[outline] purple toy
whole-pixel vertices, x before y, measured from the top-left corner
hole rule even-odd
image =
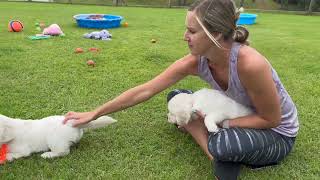
[[[103,31],[97,31],[89,33],[84,34],[83,37],[86,38],[98,40],[111,40],[112,35],[106,30],[101,30]]]

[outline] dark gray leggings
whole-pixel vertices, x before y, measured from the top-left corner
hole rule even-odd
[[[246,165],[255,168],[277,164],[280,161],[290,152],[294,144],[295,138],[282,135],[269,129],[265,130],[238,128],[231,128],[229,129],[222,129],[218,132],[214,134],[210,133],[208,141],[208,149],[214,158],[213,165],[214,173],[217,178],[222,180],[229,179],[237,179],[239,174],[241,165]]]

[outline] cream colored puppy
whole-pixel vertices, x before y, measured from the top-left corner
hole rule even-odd
[[[248,115],[252,113],[250,109],[238,103],[220,92],[216,90],[210,89],[202,89],[192,94],[182,93],[175,95],[168,103],[168,111],[169,109],[168,117],[168,122],[176,124],[183,126],[193,119],[192,116],[197,111],[204,115],[204,122],[209,132],[217,132],[219,129],[217,125],[225,120],[227,120]]]
[[[48,117],[38,120],[27,120],[15,119],[0,115],[0,145],[4,144],[8,144],[7,160],[11,161],[19,158],[28,156],[36,152],[44,152],[40,157],[47,158],[51,158],[63,156],[70,154],[70,146],[75,143],[79,142],[83,134],[83,130],[104,127],[117,121],[107,116],[103,116],[85,125],[78,127],[72,127],[73,120],[67,122],[67,124],[63,124],[64,116],[52,116]]]

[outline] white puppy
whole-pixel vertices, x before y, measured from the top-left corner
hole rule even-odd
[[[83,134],[83,130],[89,129],[93,129],[103,127],[117,121],[107,116],[103,116],[85,125],[78,127],[72,127],[73,120],[69,121],[65,124],[63,124],[64,116],[52,116],[48,117],[38,120],[27,120],[15,119],[0,115],[0,145],[4,144],[8,144],[7,160],[11,161],[19,158],[28,156],[36,152],[44,152],[40,157],[47,158],[51,158],[68,155],[70,151],[70,147],[73,143],[77,143],[81,138]]]
[[[242,117],[248,115],[252,113],[250,109],[238,103],[220,92],[216,90],[210,89],[202,89],[192,94],[182,93],[176,95],[169,101],[168,106],[169,113],[168,114],[168,122],[180,125],[184,125],[188,123],[192,118],[193,113],[197,111],[201,113],[205,116],[204,121],[205,125],[209,132],[217,132],[218,128],[217,124],[229,119],[233,119],[238,117]]]

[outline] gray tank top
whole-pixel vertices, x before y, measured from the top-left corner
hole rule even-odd
[[[201,55],[198,65],[198,73],[201,79],[209,83],[212,88],[218,90],[222,92],[226,95],[239,103],[244,105],[250,108],[255,112],[256,112],[255,108],[252,103],[248,95],[240,82],[237,70],[237,64],[238,54],[241,44],[237,43],[233,43],[230,56],[228,88],[225,92],[219,85],[218,85],[213,76],[209,68],[207,58]],[[294,137],[297,135],[299,127],[298,116],[296,107],[288,93],[281,82],[275,70],[270,65],[272,72],[273,80],[276,86],[278,93],[280,97],[281,109],[281,122],[279,126],[275,128],[272,128],[272,130],[279,133],[289,137]]]

